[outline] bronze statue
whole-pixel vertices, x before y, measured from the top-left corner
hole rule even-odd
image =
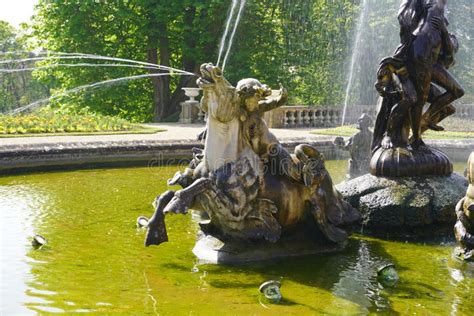
[[[437,123],[455,112],[451,102],[463,96],[464,92],[460,85],[447,69],[454,64],[454,55],[458,46],[456,37],[448,32],[447,27],[449,23],[445,17],[445,8],[447,0],[404,0],[401,5],[399,15],[401,44],[392,56],[383,59],[380,65],[375,86],[381,97],[379,113],[377,117],[372,145],[371,174],[385,176],[433,175],[449,175],[452,171],[452,165],[446,155],[435,149],[427,147],[422,138],[422,133],[428,129],[443,130]],[[423,109],[426,102],[430,102],[430,108],[423,115]],[[445,89],[444,94],[437,86]]]
[[[454,228],[454,231],[456,239],[460,245],[457,255],[465,260],[474,260],[474,152],[472,152],[469,158],[466,171],[469,184],[465,197],[460,200],[456,206],[457,221]]]
[[[338,147],[350,152],[350,157],[347,178],[352,179],[368,173],[370,164],[371,142],[372,142],[373,134],[369,128],[372,124],[372,119],[367,114],[363,114],[358,120],[358,126],[359,132],[355,133],[346,143],[342,137],[338,137],[334,140],[334,144]]]
[[[288,153],[269,130],[262,118],[264,112],[284,104],[287,98],[286,90],[281,88],[279,97],[270,98],[270,89],[255,79],[242,79],[235,88],[229,84],[218,67],[203,63],[198,84],[203,90],[204,94],[201,104],[202,108],[208,114],[204,152],[196,151],[195,157],[188,168],[182,173],[178,172],[168,183],[182,185],[183,189],[176,192],[169,191],[157,199],[156,214],[150,221],[145,245],[158,244],[167,240],[162,218],[163,213],[186,213],[188,208],[205,211],[209,215],[210,221],[200,223],[203,233],[225,239],[278,241],[282,234],[286,234],[301,224],[309,221],[317,226],[322,234],[331,242],[338,243],[348,239],[348,226],[359,219],[359,213],[341,198],[340,194],[335,190],[330,176],[324,166],[324,159],[317,149],[308,145],[300,145],[295,148],[295,157]]]

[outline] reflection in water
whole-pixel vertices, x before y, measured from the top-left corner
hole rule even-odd
[[[2,302],[0,312],[5,314],[12,311],[21,312],[25,312],[22,306],[24,302],[29,300],[27,293],[29,290],[27,283],[31,277],[29,264],[35,263],[31,258],[25,257],[31,246],[31,242],[30,238],[34,235],[33,222],[41,221],[42,216],[46,213],[44,208],[48,203],[48,196],[38,187],[33,187],[25,185],[14,184],[7,186],[0,186],[0,212],[1,234],[0,243],[1,265],[1,300]],[[41,304],[43,299],[39,298],[34,301]]]
[[[166,190],[166,179],[174,174],[176,167],[159,168],[137,168],[64,172],[0,178],[0,217],[2,224],[2,313],[7,314],[33,312],[139,313],[173,315],[178,314],[209,314],[221,311],[231,314],[315,314],[319,313],[338,314],[343,310],[349,314],[396,313],[448,314],[454,311],[459,314],[466,314],[474,308],[472,293],[474,289],[473,274],[467,265],[456,266],[444,260],[451,256],[453,244],[439,245],[409,244],[354,237],[343,252],[243,266],[197,266],[191,251],[195,241],[196,225],[188,216],[170,217],[168,221],[170,242],[157,247],[147,248],[143,246],[144,231],[136,229],[136,218],[141,215],[149,215],[153,212],[150,204],[157,194]],[[260,304],[258,286],[269,279],[282,280],[282,303],[264,307]],[[387,262],[396,263],[400,276],[400,282],[394,289],[384,289],[376,282],[376,267]],[[346,163],[328,161],[328,168],[336,183],[344,178]],[[34,251],[28,239],[36,232],[48,238],[49,246]]]
[[[472,281],[474,277],[474,263],[463,262],[453,256],[450,260],[447,260],[448,264],[447,268],[452,279],[451,283],[453,291],[453,299],[451,305],[451,315],[455,315],[462,314],[463,306],[467,305],[472,303],[474,299],[474,295],[472,287]]]
[[[340,279],[333,287],[332,292],[336,295],[354,302],[363,307],[366,312],[372,309],[375,304],[377,310],[382,310],[389,309],[390,305],[387,299],[381,295],[381,288],[377,281],[376,274],[377,268],[383,265],[388,260],[379,257],[371,252],[368,242],[360,239],[358,242],[357,256],[354,261],[348,265],[346,269],[339,274]]]

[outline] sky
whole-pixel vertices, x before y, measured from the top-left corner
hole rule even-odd
[[[0,0],[0,19],[8,22],[17,28],[20,23],[24,22],[28,22],[30,18],[33,14],[34,5],[39,1],[37,0]]]

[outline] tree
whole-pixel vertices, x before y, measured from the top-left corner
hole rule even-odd
[[[51,51],[79,52],[146,61],[197,73],[200,63],[217,61],[218,44],[224,29],[225,19],[231,0],[133,0],[115,1],[39,0],[33,23],[33,36],[38,39],[40,46]],[[338,105],[343,104],[347,83],[348,61],[355,35],[354,29],[361,6],[361,0],[248,0],[236,34],[225,71],[226,76],[233,85],[241,78],[255,77],[276,88],[280,82],[289,89],[291,104]],[[182,87],[194,85],[195,77],[163,76],[130,82],[125,85],[103,88],[65,98],[57,102],[74,106],[85,107],[105,114],[116,115],[135,121],[160,121],[178,118],[179,104],[184,98]],[[351,100],[355,103],[374,103],[376,97],[373,85],[379,60],[384,56],[391,54],[398,43],[398,25],[396,14],[399,4],[398,0],[367,0],[368,18],[359,45],[364,49],[353,70],[356,75]],[[34,75],[55,92],[98,81],[141,74],[161,72],[157,70],[125,68],[58,68],[34,71]],[[472,37],[469,32],[473,25],[471,0],[460,0],[450,5],[450,19],[461,42],[458,66],[453,70],[471,95],[473,90]],[[100,61],[86,60],[91,63],[104,63]]]
[[[223,19],[218,13],[226,7],[225,0],[195,0],[177,1],[141,0],[98,2],[87,2],[68,1],[60,2],[43,0],[39,2],[34,20],[34,35],[41,40],[41,45],[48,50],[87,53],[145,61],[186,70],[190,72],[196,72],[200,63],[213,58]],[[105,90],[98,90],[86,96],[75,97],[73,102],[105,113],[120,115],[137,121],[150,120],[160,121],[177,112],[184,95],[181,88],[192,83],[196,79],[191,77],[176,78],[165,76],[154,77],[147,81],[133,82],[127,88],[123,86]],[[66,89],[96,81],[100,78],[122,77],[137,74],[137,70],[125,69],[115,69],[90,68],[79,71],[75,69],[56,69],[51,72],[44,72],[39,76],[44,80],[51,76],[60,78],[58,88]],[[151,70],[153,74],[159,71]]]
[[[0,113],[6,112],[27,104],[33,100],[43,98],[49,94],[49,88],[42,84],[32,78],[31,73],[27,72],[19,72],[11,73],[0,71]],[[28,56],[33,57],[32,53],[24,55],[18,53],[26,50],[25,36],[5,21],[0,21],[0,61],[4,61],[19,56]],[[25,63],[9,63],[5,64],[0,64],[0,68],[7,70],[15,68],[23,68],[27,66]]]

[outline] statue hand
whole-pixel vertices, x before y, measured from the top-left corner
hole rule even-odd
[[[440,30],[445,29],[446,27],[444,23],[444,19],[443,18],[438,16],[435,16],[430,19],[430,23],[435,29]]]
[[[375,85],[375,87],[378,93],[381,97],[387,97],[389,95],[385,89],[386,87],[384,83],[380,81],[377,81]]]
[[[454,66],[455,64],[455,60],[453,55],[449,55],[445,57],[444,64],[446,69],[448,69]]]
[[[281,83],[280,84],[279,96],[277,98],[278,102],[286,102],[288,98],[288,92],[286,88],[285,89]]]

